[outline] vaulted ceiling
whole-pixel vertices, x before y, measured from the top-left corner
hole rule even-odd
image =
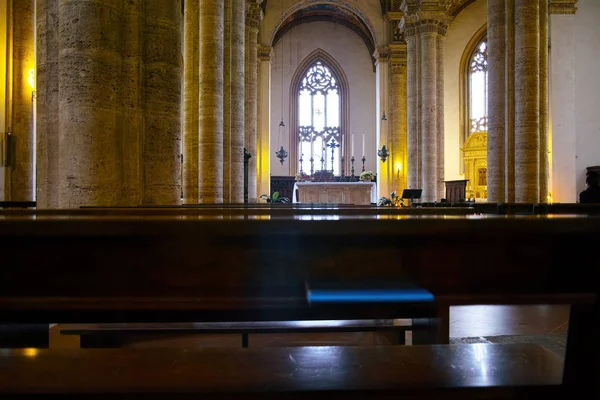
[[[375,52],[375,40],[369,28],[361,18],[349,10],[332,4],[314,4],[298,10],[285,19],[275,34],[272,46],[275,46],[278,42],[290,29],[301,24],[318,21],[330,22],[344,26],[353,31],[362,39],[370,55]]]

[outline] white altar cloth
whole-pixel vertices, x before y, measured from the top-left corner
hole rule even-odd
[[[368,205],[372,203],[378,203],[376,182],[296,182],[294,185],[292,203],[317,203],[340,204],[345,204]]]

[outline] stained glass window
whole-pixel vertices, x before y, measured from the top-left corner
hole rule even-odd
[[[342,140],[340,130],[340,89],[338,81],[329,68],[320,61],[316,61],[307,71],[300,83],[298,94],[298,134],[299,146],[298,159],[299,171],[312,175],[314,171],[323,170],[331,171],[336,175],[340,175],[340,148]]]
[[[468,134],[479,132],[487,132],[487,119],[488,115],[487,104],[488,85],[487,54],[487,38],[484,38],[475,48],[468,67],[468,115],[469,127]]]

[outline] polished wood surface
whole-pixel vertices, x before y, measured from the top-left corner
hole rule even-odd
[[[236,220],[206,219],[163,214],[155,216],[93,216],[75,213],[49,213],[44,216],[0,219],[0,245],[4,266],[0,271],[0,319],[31,319],[26,311],[46,310],[51,313],[42,322],[117,322],[129,320],[128,310],[136,311],[136,321],[150,321],[163,317],[171,321],[216,321],[342,319],[378,319],[422,316],[430,304],[383,303],[375,307],[371,304],[353,304],[309,305],[305,290],[315,284],[330,281],[353,283],[390,281],[411,282],[431,292],[442,304],[511,303],[531,304],[535,301],[572,303],[593,301],[596,292],[595,271],[585,262],[600,230],[599,220],[592,218],[533,216],[380,216],[375,219],[360,216],[335,218],[330,220],[285,218],[277,219]],[[485,263],[486,269],[470,264],[473,257]],[[61,318],[62,311],[71,312],[68,319]],[[121,309],[122,314],[103,312]]]
[[[269,393],[304,392],[309,395],[314,392],[324,391],[333,394],[354,391],[365,391],[374,395],[380,392],[395,391],[398,396],[403,390],[472,387],[494,387],[532,385],[557,385],[561,384],[562,366],[560,358],[550,351],[533,344],[490,345],[482,344],[443,346],[323,347],[306,347],[259,349],[167,349],[133,350],[124,349],[48,350],[25,349],[0,352],[0,395],[11,395],[16,393],[75,394],[98,393]]]

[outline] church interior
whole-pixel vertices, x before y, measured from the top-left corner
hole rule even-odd
[[[66,398],[331,398],[515,399],[539,396],[598,398],[598,263],[594,251],[600,229],[600,112],[600,46],[600,0],[0,0],[0,119],[0,397],[61,395]]]

